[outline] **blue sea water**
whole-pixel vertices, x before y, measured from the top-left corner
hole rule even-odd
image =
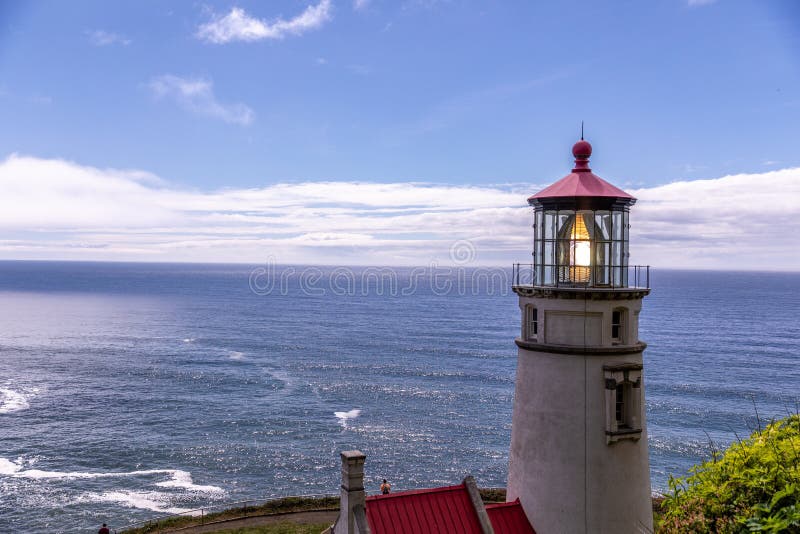
[[[452,484],[473,473],[481,486],[505,486],[519,320],[516,296],[508,290],[510,272],[497,270],[477,277],[475,271],[321,269],[211,265],[20,262],[0,262],[0,532],[91,532],[103,521],[116,528],[142,519],[231,501],[338,491],[340,450],[359,448],[367,454],[367,486],[376,490],[381,478],[389,478],[396,489]],[[797,410],[800,375],[797,364],[800,333],[800,274],[672,271],[655,269],[640,320],[640,337],[649,344],[645,357],[647,409],[653,488],[662,491],[670,474],[680,475],[709,455],[712,442],[721,448],[767,421]]]

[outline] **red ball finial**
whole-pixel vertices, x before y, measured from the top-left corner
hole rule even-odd
[[[575,143],[572,149],[572,152],[575,158],[582,159],[587,159],[591,156],[592,152],[592,148],[591,144],[587,141],[582,139]]]
[[[582,139],[573,145],[572,152],[575,158],[575,167],[573,168],[573,172],[587,172],[591,170],[589,166],[589,158],[592,153],[592,148],[591,144],[583,139]]]

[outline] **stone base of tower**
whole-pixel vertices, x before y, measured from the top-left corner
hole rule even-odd
[[[633,346],[626,349],[584,349],[585,354],[577,353],[575,348],[561,350],[556,346],[545,347],[544,351],[532,349],[538,345],[518,340],[520,346],[516,381],[508,485],[508,501],[519,499],[538,534],[619,533],[653,532],[648,452],[642,378],[642,347]],[[623,376],[627,379],[636,374],[638,391],[628,390],[640,396],[627,410],[639,410],[630,427],[616,425],[615,398],[610,391]]]

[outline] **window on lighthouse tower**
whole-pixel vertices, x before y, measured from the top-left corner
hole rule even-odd
[[[609,444],[622,440],[631,439],[638,440],[642,432],[642,365],[635,363],[625,363],[614,365],[604,365],[606,412],[606,437]]]
[[[525,339],[530,340],[536,340],[538,336],[538,311],[535,306],[527,305],[525,311],[526,311],[525,316],[526,319],[524,327],[524,331]]]
[[[625,391],[630,388],[630,382],[625,382],[616,386],[615,412],[615,416],[618,429],[625,429],[630,428],[628,418],[628,413],[629,409],[627,409],[626,405],[629,395]]]
[[[611,338],[612,344],[621,344],[625,343],[625,328],[626,312],[625,308],[617,308],[612,311],[611,322]]]

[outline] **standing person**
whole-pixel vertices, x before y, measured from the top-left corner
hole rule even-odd
[[[385,495],[390,493],[391,489],[391,485],[388,483],[386,479],[383,479],[383,481],[380,487],[381,493]]]
[[[110,531],[106,524],[107,523],[103,523],[101,528],[98,530],[98,534],[110,534]]]

